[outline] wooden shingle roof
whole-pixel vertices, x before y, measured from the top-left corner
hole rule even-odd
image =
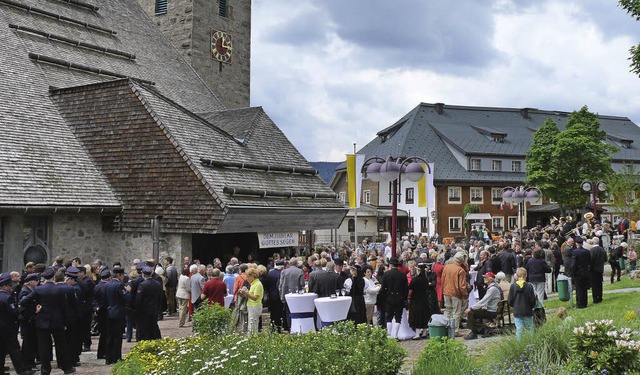
[[[120,228],[124,230],[148,229],[150,217],[163,214],[163,226],[175,232],[208,233],[254,231],[281,231],[337,227],[347,211],[307,162],[260,107],[228,111],[153,24],[136,2],[121,0],[102,1],[96,6],[78,1],[38,0],[0,0],[0,82],[6,89],[0,92],[0,134],[4,135],[0,152],[0,209],[25,205],[76,205],[121,210]]]

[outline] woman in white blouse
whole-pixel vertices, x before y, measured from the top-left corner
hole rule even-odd
[[[365,271],[364,278],[365,283],[364,290],[365,307],[366,315],[366,323],[374,325],[373,319],[374,307],[376,303],[378,294],[380,290],[381,286],[379,283],[372,278],[373,270],[368,266]]]
[[[191,285],[189,275],[189,269],[186,267],[184,267],[178,281],[176,292],[176,298],[179,304],[179,327],[183,327],[185,323],[188,312],[188,303],[190,299],[191,291]]]

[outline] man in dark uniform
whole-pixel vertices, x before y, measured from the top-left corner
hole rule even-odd
[[[576,304],[577,308],[586,308],[588,303],[587,298],[587,291],[589,286],[591,257],[589,251],[582,247],[583,241],[582,237],[576,236],[574,240],[577,247],[573,250],[572,257],[572,276],[575,281],[576,295]]]
[[[53,279],[55,273],[55,269],[51,267],[47,267],[41,275],[45,280],[43,284],[35,288],[34,292],[25,298],[22,303],[29,303],[33,300],[36,305],[36,312],[35,323],[38,343],[38,347],[41,363],[41,374],[48,375],[51,371],[52,348],[54,342],[58,361],[58,366],[62,368],[65,374],[75,373],[75,369],[69,361],[67,356],[68,350],[67,343],[65,337],[65,323],[67,319],[66,315],[68,311],[65,305],[65,299],[64,290],[56,286]]]
[[[398,271],[399,262],[396,257],[392,257],[389,262],[390,268],[385,274],[381,286],[381,290],[386,296],[386,301],[387,305],[386,310],[386,315],[387,323],[391,323],[395,317],[395,321],[391,326],[388,333],[391,338],[397,338],[398,333],[400,326],[405,302],[408,295],[408,280],[406,274],[399,270]]]
[[[78,265],[77,282],[79,289],[78,300],[79,298],[80,310],[79,334],[82,342],[82,351],[86,352],[90,351],[91,343],[91,326],[93,315],[92,305],[94,289],[95,285],[91,279],[91,278],[86,275],[86,267]]]
[[[78,296],[80,289],[76,282],[78,271],[77,267],[72,267],[67,268],[61,282],[55,284],[64,291],[65,304],[67,310],[65,324],[66,328],[65,332],[65,336],[67,344],[68,352],[63,353],[67,355],[69,362],[78,366],[79,364],[79,357],[82,350],[82,343],[80,335],[80,319],[81,313],[78,300]],[[56,351],[56,356],[59,358],[61,354]],[[56,282],[57,278],[61,275],[56,275]]]
[[[130,279],[128,283],[131,287],[131,301],[127,305],[126,312],[127,320],[129,320],[128,324],[131,323],[136,330],[136,341],[140,342],[140,331],[137,326],[136,317],[136,306],[135,306],[137,291],[138,287],[144,280],[142,276],[142,270],[144,266],[144,262],[140,262],[136,264],[136,270],[138,275],[136,278]],[[127,342],[131,341],[132,337],[126,335]]]
[[[153,271],[151,267],[145,266],[142,270],[142,275],[144,280],[138,287],[135,299],[137,322],[138,329],[140,332],[140,340],[152,340],[161,338],[160,331],[158,325],[158,308],[163,297],[163,293],[162,284],[152,278]]]
[[[13,287],[10,273],[4,273],[0,275],[0,364],[4,367],[6,354],[9,354],[14,367],[18,374],[33,374],[33,371],[24,368],[23,359],[20,350],[20,346],[17,339],[18,327],[18,317],[20,313],[20,309],[12,295]]]
[[[282,270],[284,267],[284,260],[276,260],[274,264],[274,268],[269,271],[266,277],[266,288],[268,293],[270,317],[271,322],[278,331],[282,331],[283,323],[284,305],[281,300],[279,290],[279,283]]]
[[[105,361],[107,365],[114,364],[122,358],[122,334],[126,323],[125,310],[126,304],[131,297],[130,291],[131,287],[123,284],[124,276],[124,268],[118,267],[113,269],[112,274],[112,278],[106,285],[104,290],[107,303],[107,335],[105,351],[106,356]]]
[[[164,282],[163,281],[162,277],[155,272],[156,267],[156,263],[154,259],[151,259],[147,261],[146,260],[145,265],[149,267],[152,271],[151,278],[156,281],[162,286]],[[158,316],[158,320],[163,320],[163,312],[166,306],[166,298],[164,290],[161,297],[158,302],[157,311]],[[132,296],[135,298],[135,295]]]
[[[35,324],[36,307],[35,302],[31,300],[20,305],[22,312],[22,318],[20,324],[20,330],[22,341],[22,348],[21,350],[25,368],[34,368],[36,365],[36,356],[38,352],[37,339]],[[35,290],[40,280],[40,274],[36,273],[29,273],[24,279],[24,285],[18,296],[18,301],[21,301]]]
[[[97,329],[100,334],[97,351],[97,359],[106,359],[106,350],[107,328],[108,320],[107,316],[108,304],[105,292],[107,283],[111,280],[111,271],[108,269],[103,269],[100,274],[100,280],[94,289],[94,297],[93,308],[96,313]]]

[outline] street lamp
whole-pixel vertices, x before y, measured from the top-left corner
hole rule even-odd
[[[520,233],[520,240],[521,248],[523,248],[523,216],[524,206],[526,202],[534,203],[540,199],[541,193],[539,189],[535,187],[528,187],[520,186],[518,187],[506,187],[502,189],[501,193],[503,201],[512,204],[518,204],[518,225]]]
[[[433,224],[433,233],[431,234],[432,238],[436,238],[436,243],[437,241],[437,223],[438,221],[436,212],[435,210],[430,212],[431,219]]]
[[[588,181],[583,181],[581,185],[582,189],[586,192],[590,192],[592,195],[592,199],[594,219],[595,221],[597,218],[597,197],[598,191],[602,192],[606,191],[606,185],[604,181],[600,181],[595,184],[587,180]]]
[[[386,160],[377,156],[367,159],[363,164],[362,169],[363,175],[366,170],[366,177],[375,182],[387,181],[388,182],[393,182],[392,193],[392,221],[391,225],[392,257],[397,257],[397,203],[400,178],[403,176],[413,182],[417,182],[426,175],[422,164],[426,165],[430,174],[431,172],[430,167],[424,159],[415,156],[403,158],[400,157],[396,158],[389,156]]]

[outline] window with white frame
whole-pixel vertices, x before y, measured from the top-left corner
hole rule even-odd
[[[472,158],[471,160],[470,158],[470,170],[480,170],[481,168],[481,159]]]
[[[420,231],[424,233],[424,232],[428,232],[429,218],[427,217],[421,217],[420,220]]]
[[[369,190],[364,190],[363,193],[363,203],[368,204],[372,203],[371,202],[371,191]]]
[[[449,217],[449,232],[454,233],[458,232],[462,232],[462,217]]]
[[[515,229],[518,225],[518,217],[516,216],[509,216],[508,219],[508,225],[507,229],[510,230],[511,230]]]
[[[502,203],[502,189],[500,188],[491,188],[492,204],[498,204]]]
[[[344,192],[339,192],[339,201],[343,203],[346,203],[346,193]]]
[[[492,171],[502,171],[502,161],[500,160],[492,160]]]
[[[512,172],[521,172],[521,161],[512,161],[512,163],[511,168]]]
[[[504,217],[502,216],[492,216],[492,231],[500,231],[504,230]]]
[[[602,222],[611,222],[611,214],[602,214],[601,217]]]
[[[461,196],[461,187],[457,186],[452,186],[448,188],[448,202],[454,204],[458,204],[462,203]]]
[[[479,204],[483,203],[483,188],[481,187],[470,187],[470,202],[472,203]]]
[[[405,203],[408,204],[413,204],[414,202],[414,188],[407,188],[405,191]]]

